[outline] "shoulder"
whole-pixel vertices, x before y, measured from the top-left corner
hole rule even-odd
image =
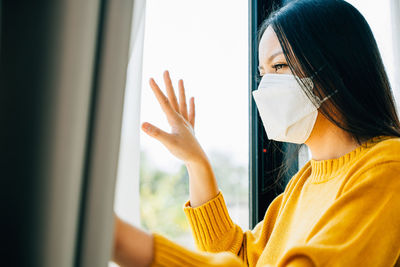
[[[398,160],[400,160],[400,137],[393,137],[387,136],[385,137],[381,137],[381,139],[376,139],[369,144],[372,146],[369,150],[369,153],[376,153],[384,155],[390,155],[394,157]]]
[[[393,189],[400,189],[400,138],[389,137],[384,140],[372,144],[353,166],[351,173],[353,173],[345,185],[345,190],[361,184],[368,185],[374,187],[382,187],[382,186]]]
[[[360,158],[360,161],[364,161],[365,168],[370,168],[376,165],[380,165],[390,163],[395,163],[400,164],[400,137],[391,137],[387,136],[380,139],[375,139],[375,141],[368,143],[365,154]]]

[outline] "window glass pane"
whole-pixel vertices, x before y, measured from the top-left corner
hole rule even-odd
[[[394,52],[392,31],[393,26],[391,17],[390,0],[383,0],[379,1],[369,0],[346,0],[351,4],[358,9],[363,16],[364,16],[372,30],[375,38],[377,42],[386,70],[388,74],[391,85],[393,86],[395,79],[395,75],[400,75],[394,71]],[[398,88],[395,89],[397,92]]]
[[[148,0],[146,10],[141,113],[141,123],[147,121],[170,133],[170,127],[148,83],[152,76],[165,93],[165,89],[162,75],[164,70],[169,70],[176,93],[178,79],[184,79],[187,100],[194,95],[196,109],[195,132],[197,138],[210,159],[218,184],[224,195],[232,219],[244,229],[248,228],[248,105],[249,98],[248,87],[248,36],[247,1],[221,0],[217,1],[207,0],[199,1],[177,0]],[[161,143],[141,131],[140,195],[141,217],[141,224],[146,229],[160,232],[180,243],[193,248],[194,246],[190,230],[183,211],[183,205],[188,199],[188,174],[182,162],[174,157]]]

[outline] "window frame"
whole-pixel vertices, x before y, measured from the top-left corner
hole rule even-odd
[[[258,46],[257,33],[259,28],[266,17],[270,14],[274,7],[279,7],[291,1],[292,0],[249,0],[249,169],[249,226],[251,230],[254,226],[263,219],[267,209],[273,199],[283,191],[283,187],[275,183],[278,172],[277,171],[278,167],[284,163],[287,156],[293,155],[293,149],[300,145],[274,141],[268,139],[251,92],[257,89],[258,85]],[[297,159],[293,161],[288,173],[284,177],[284,181],[288,182],[293,174],[298,171],[298,154]]]

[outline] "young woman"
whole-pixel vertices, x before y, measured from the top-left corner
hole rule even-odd
[[[399,266],[400,244],[400,125],[388,79],[373,35],[365,19],[353,6],[342,0],[301,0],[292,2],[271,14],[261,28],[259,46],[260,85],[253,96],[269,139],[308,145],[313,157],[292,177],[285,189],[270,205],[263,220],[251,230],[244,231],[231,220],[208,159],[194,135],[195,107],[191,97],[189,113],[187,111],[183,81],[179,80],[179,103],[176,98],[168,72],[163,73],[168,96],[164,95],[154,80],[150,79],[150,85],[172,128],[172,133],[167,133],[148,123],[141,125],[144,131],[165,145],[171,153],[185,163],[190,177],[190,196],[183,208],[192,229],[198,251],[191,251],[156,233],[146,233],[116,218],[115,242],[113,260],[123,266],[333,266]]]

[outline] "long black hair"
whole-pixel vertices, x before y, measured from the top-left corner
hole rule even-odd
[[[367,22],[357,9],[345,1],[341,0],[299,0],[290,2],[286,5],[272,12],[268,18],[262,23],[258,33],[258,42],[267,27],[271,26],[278,38],[289,67],[294,75],[300,77],[313,77],[314,89],[310,92],[305,84],[302,88],[313,103],[317,103],[316,96],[322,99],[337,90],[328,101],[324,102],[318,110],[328,119],[337,126],[345,131],[360,145],[376,136],[389,136],[400,137],[400,124],[390,84],[373,34]],[[286,171],[290,166],[286,161]]]
[[[270,15],[262,24],[259,30],[258,41],[267,27],[271,26],[278,38],[288,64],[293,74],[299,77],[313,77],[314,87],[313,92],[307,91],[307,85],[301,86],[312,102],[317,103],[315,95],[321,99],[337,90],[328,101],[324,102],[318,110],[334,124],[350,134],[358,144],[380,135],[400,137],[400,124],[391,88],[378,47],[368,23],[357,9],[345,1],[341,0],[299,0],[290,2],[286,5],[274,11]]]

